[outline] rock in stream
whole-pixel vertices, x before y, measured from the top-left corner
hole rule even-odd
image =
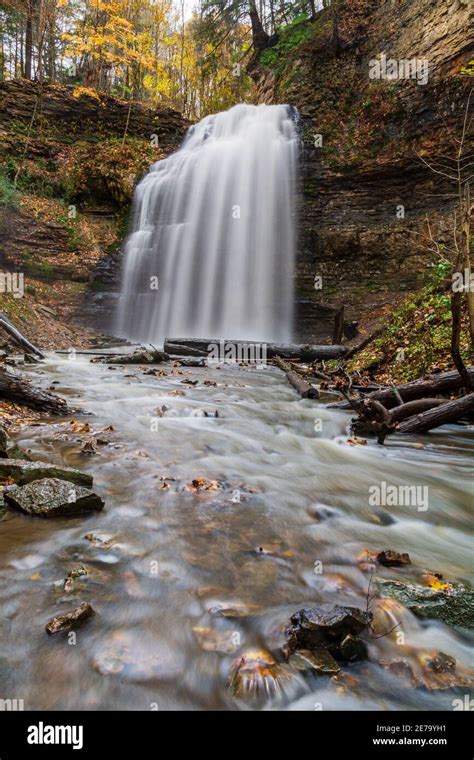
[[[22,486],[14,486],[5,490],[5,501],[7,505],[32,516],[51,517],[63,515],[74,515],[103,510],[104,501],[90,489],[75,485],[69,482],[55,478],[44,478]]]

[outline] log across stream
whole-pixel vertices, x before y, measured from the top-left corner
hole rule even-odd
[[[228,689],[228,677],[234,661],[250,650],[275,650],[282,642],[282,629],[295,610],[318,603],[344,604],[365,608],[369,575],[361,558],[366,550],[409,552],[412,564],[401,568],[377,568],[375,578],[418,582],[427,568],[451,581],[470,578],[472,542],[468,534],[471,487],[472,430],[451,426],[424,436],[388,438],[384,447],[350,445],[346,431],[352,412],[327,408],[314,399],[300,399],[279,368],[141,366],[96,364],[79,355],[75,361],[51,356],[41,368],[41,383],[50,383],[85,415],[62,418],[23,430],[19,443],[35,457],[74,466],[94,475],[95,488],[105,502],[104,511],[88,516],[43,520],[9,512],[4,515],[0,531],[0,603],[6,612],[0,621],[2,648],[1,681],[25,700],[25,709],[149,709],[153,702],[161,709],[234,709],[243,706]],[[400,648],[394,636],[371,640],[369,662],[345,668],[350,677],[345,688],[325,676],[304,681],[298,674],[283,682],[282,689],[263,704],[312,710],[316,701],[327,709],[451,709],[452,692],[406,688],[400,674],[390,673],[379,663],[400,659]],[[405,636],[404,658],[418,668],[423,655],[438,648],[455,659],[460,673],[468,660],[467,636],[441,621],[421,620],[399,604],[378,601],[377,630],[387,630],[397,619]],[[47,620],[82,603],[90,603],[97,614],[77,631],[76,647],[44,633]],[[413,485],[423,493],[423,503],[374,504],[369,489],[387,492],[383,484],[400,489]],[[54,586],[78,565],[87,570],[70,594]],[[95,439],[95,453],[80,453],[89,438]]]

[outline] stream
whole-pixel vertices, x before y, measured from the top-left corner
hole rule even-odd
[[[455,658],[461,669],[469,665],[469,634],[433,620],[422,620],[400,605],[377,603],[376,630],[385,632],[397,622],[405,637],[403,654],[394,634],[369,639],[369,661],[345,666],[339,677],[292,674],[249,699],[235,696],[227,684],[233,663],[250,650],[279,651],[290,615],[302,607],[328,602],[365,608],[370,574],[359,561],[364,551],[388,548],[409,553],[413,564],[400,568],[377,568],[377,577],[415,581],[423,568],[442,573],[447,579],[472,581],[472,538],[469,532],[469,510],[472,504],[473,429],[447,426],[435,435],[390,439],[385,446],[349,444],[347,428],[351,414],[298,398],[279,369],[229,366],[189,369],[162,365],[164,376],[145,374],[145,367],[94,364],[79,354],[73,362],[50,354],[45,364],[28,372],[33,379],[65,396],[71,406],[83,409],[79,415],[28,426],[17,438],[34,459],[68,464],[94,475],[94,490],[106,500],[103,512],[89,516],[44,520],[6,511],[0,526],[1,691],[24,701],[26,709],[136,710],[275,709],[452,710],[453,691],[407,688],[396,674],[388,672],[378,662],[403,657],[416,663],[417,653],[440,650]],[[429,506],[424,512],[414,506],[370,507],[368,488],[383,481],[391,485],[428,486]],[[92,604],[97,614],[71,637],[46,635],[47,620],[85,601]],[[69,594],[53,585],[79,564],[89,572]],[[104,439],[92,456],[80,452],[87,436],[77,432],[85,422]]]

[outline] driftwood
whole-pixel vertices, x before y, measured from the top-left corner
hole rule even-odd
[[[30,408],[51,413],[51,414],[64,415],[68,413],[68,407],[66,401],[52,393],[35,388],[31,383],[5,371],[0,371],[0,398],[6,399],[26,406]]]
[[[44,354],[29,341],[10,321],[4,314],[0,312],[0,327],[6,331],[13,339],[18,344],[28,353],[33,354],[42,359],[45,358]]]
[[[400,424],[397,432],[404,433],[423,433],[445,424],[457,422],[461,419],[474,413],[474,393],[470,393],[457,399],[452,400],[415,416],[410,417]]]
[[[319,393],[317,389],[309,383],[298,373],[293,370],[289,364],[284,361],[278,356],[276,356],[274,361],[279,368],[286,373],[288,382],[292,385],[302,398],[308,398],[315,399],[319,398]]]
[[[242,347],[242,353],[251,356],[253,347],[266,351],[266,357],[270,359],[278,356],[284,359],[310,361],[341,358],[346,352],[346,347],[339,345],[328,346],[291,344],[276,344],[263,341],[253,341],[214,339],[191,338],[189,339],[167,338],[164,344],[164,351],[169,354],[178,354],[190,356],[208,356],[211,346],[222,347],[222,351],[228,346]],[[243,356],[242,361],[248,360]]]
[[[385,388],[369,393],[368,398],[382,402],[388,409],[400,405],[399,397],[405,402],[426,397],[431,397],[441,394],[447,394],[455,392],[464,387],[463,380],[457,370],[431,375],[426,378],[416,380],[401,384],[396,387]],[[349,401],[337,402],[330,405],[333,408],[349,409],[351,405]],[[468,367],[468,373],[474,382],[474,367]]]

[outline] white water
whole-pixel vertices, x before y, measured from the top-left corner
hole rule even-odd
[[[166,159],[156,163],[137,187],[134,202],[134,229],[127,243],[116,333],[133,340],[158,343],[166,336],[185,337],[218,337],[284,341],[291,339],[295,235],[294,231],[293,206],[298,140],[291,109],[287,106],[257,106],[240,104],[223,113],[207,117],[189,130],[182,147]]]

